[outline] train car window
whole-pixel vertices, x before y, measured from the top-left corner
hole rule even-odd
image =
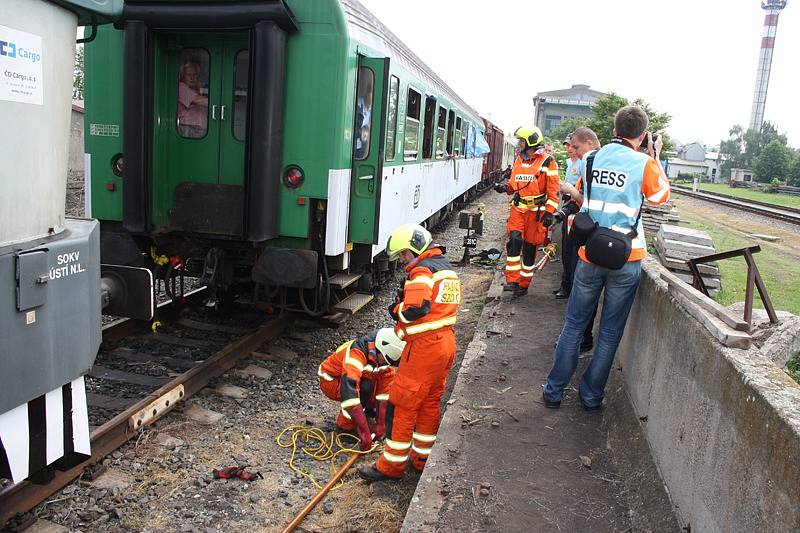
[[[399,92],[399,79],[395,76],[391,76],[390,80],[387,124],[386,139],[386,161],[393,161],[396,156],[396,137],[397,115],[397,111]]]
[[[179,135],[184,138],[199,139],[205,137],[208,127],[209,74],[210,60],[208,50],[194,48],[185,48],[180,51],[178,61],[178,83],[176,108],[176,128]]]
[[[443,106],[439,106],[438,125],[436,139],[436,159],[442,159],[445,154],[446,132],[447,111]]]
[[[239,141],[244,141],[246,136],[246,124],[248,89],[249,61],[249,55],[248,50],[241,50],[235,55],[234,73],[232,127],[232,134],[235,139]]]
[[[419,148],[419,130],[421,106],[421,94],[409,87],[406,110],[404,148],[404,160],[408,161],[417,159]]]
[[[470,136],[471,124],[464,122],[464,131],[462,143],[462,154],[467,157],[474,152],[474,141],[471,141]],[[472,142],[471,150],[467,150],[468,143]]]
[[[455,122],[455,112],[452,110],[450,110],[448,116],[447,145],[446,143],[447,153],[451,155],[453,154],[453,141]]]
[[[355,139],[355,145],[354,158],[357,160],[362,160],[368,157],[370,150],[370,137],[372,121],[374,78],[374,73],[369,67],[359,67],[356,100]]]
[[[434,124],[436,108],[436,99],[431,96],[426,97],[425,112],[423,135],[423,159],[431,159],[433,156]]]
[[[458,157],[461,153],[462,141],[462,121],[461,117],[457,117],[456,120],[455,127],[454,144],[455,150],[454,154]]]

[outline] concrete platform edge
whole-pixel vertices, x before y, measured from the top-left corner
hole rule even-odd
[[[437,442],[432,451],[417,486],[402,526],[401,533],[436,532],[439,513],[447,495],[442,493],[442,479],[437,467],[444,461],[452,461],[455,453],[462,448],[461,421],[458,414],[459,398],[463,398],[471,365],[486,351],[487,345],[479,333],[487,329],[491,322],[492,311],[497,307],[502,297],[502,286],[505,282],[503,272],[498,270],[487,293],[486,303],[476,326],[474,335],[465,352],[461,366],[455,377],[456,381],[450,397],[454,402],[448,405],[440,424]]]

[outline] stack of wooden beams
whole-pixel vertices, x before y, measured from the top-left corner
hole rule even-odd
[[[693,280],[693,275],[686,261],[692,259],[716,253],[711,237],[704,231],[667,224],[662,224],[658,230],[654,242],[659,261],[679,278],[687,283],[692,284]],[[720,287],[720,276],[718,264],[714,262],[706,264],[699,264],[698,269],[708,290],[711,297],[715,297]]]

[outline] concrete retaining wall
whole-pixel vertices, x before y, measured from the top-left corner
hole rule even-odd
[[[644,428],[652,454],[682,521],[694,531],[800,531],[800,387],[756,348],[736,349],[724,347],[685,309],[670,294],[660,276],[664,269],[653,260],[646,260],[641,285],[617,356],[625,377],[627,392]]]

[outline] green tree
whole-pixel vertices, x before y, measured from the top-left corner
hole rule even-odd
[[[761,130],[751,129],[746,130],[740,125],[733,126],[729,132],[729,139],[720,142],[720,152],[723,158],[721,166],[721,175],[730,177],[730,168],[740,168],[753,169],[756,157],[763,151],[765,147],[773,141],[777,141],[787,146],[787,135],[778,133],[777,128],[768,121],[763,123]]]
[[[551,131],[550,136],[554,143],[561,145],[566,136],[578,128],[586,125],[588,118],[584,117],[570,117],[560,123]]]
[[[759,154],[753,158],[753,168],[757,181],[766,183],[771,181],[773,178],[786,179],[791,162],[791,151],[781,139],[775,138],[761,150]]]
[[[650,119],[648,130],[652,132],[656,132],[663,136],[664,147],[662,153],[673,149],[673,144],[666,130],[671,119],[670,114],[657,112],[652,106],[642,99],[637,99],[631,102],[625,98],[614,93],[610,93],[598,99],[591,107],[592,117],[587,120],[585,125],[594,131],[603,145],[613,140],[614,116],[620,108],[630,104],[642,107]]]
[[[73,99],[83,100],[85,74],[84,63],[84,46],[79,44],[76,49],[73,82]]]
[[[798,150],[793,159],[791,163],[788,171],[789,181],[790,184],[796,186],[800,186],[800,150]]]

